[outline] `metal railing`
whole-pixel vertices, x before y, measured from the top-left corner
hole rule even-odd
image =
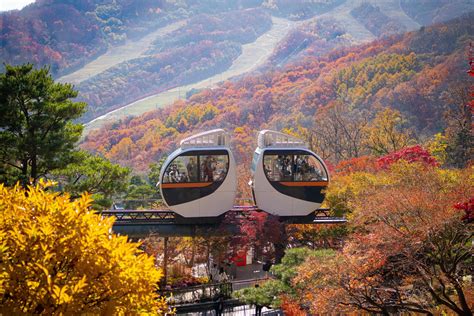
[[[174,306],[178,305],[195,303],[211,301],[214,301],[220,298],[227,299],[231,298],[232,292],[232,286],[231,282],[225,282],[221,283],[216,283],[206,284],[177,289],[166,290],[160,292],[161,295],[169,297],[169,304]]]
[[[152,222],[167,223],[174,223],[176,218],[176,213],[172,211],[168,210],[106,210],[100,212],[101,215],[106,216],[115,216],[117,221],[122,222],[132,222],[137,223],[141,221],[148,223]]]
[[[183,218],[171,210],[105,210],[98,213],[104,216],[116,216],[116,222],[120,224],[176,224],[182,221]],[[297,217],[281,217],[282,220],[289,223],[326,224],[338,224],[347,222],[346,217],[341,217],[329,216],[331,210],[327,209],[320,209],[307,216]],[[237,205],[230,210],[226,214],[233,213],[245,214],[252,211],[259,211],[258,207],[254,205],[243,206]],[[198,218],[195,224],[199,224]]]
[[[211,283],[187,287],[183,288],[166,290],[160,291],[160,294],[164,296],[171,297],[169,301],[170,305],[178,305],[196,303],[201,302],[214,301],[221,298],[226,299],[232,298],[232,293],[235,291],[250,287],[253,287],[257,284],[269,280],[267,276],[266,278],[262,278],[242,280],[235,280],[217,283]]]

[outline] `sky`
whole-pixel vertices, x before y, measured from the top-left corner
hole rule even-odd
[[[21,9],[27,5],[35,1],[33,0],[0,0],[0,11],[5,11],[17,9]]]

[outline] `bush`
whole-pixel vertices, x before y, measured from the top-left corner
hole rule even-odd
[[[434,157],[426,150],[417,144],[416,146],[406,147],[398,151],[389,154],[379,158],[377,162],[380,168],[387,169],[391,165],[396,162],[400,160],[404,160],[410,163],[419,162],[426,166],[431,166],[435,167],[438,166],[438,163]]]
[[[40,181],[38,185],[23,189],[18,185],[10,189],[0,183],[0,314],[75,314],[79,313],[112,314],[152,312],[163,315],[167,310],[165,300],[157,296],[157,285],[162,273],[154,267],[154,259],[138,249],[139,244],[127,242],[127,237],[114,235],[111,231],[113,222],[113,218],[102,218],[89,209],[91,199],[87,194],[71,202],[69,196],[45,191],[51,184]]]

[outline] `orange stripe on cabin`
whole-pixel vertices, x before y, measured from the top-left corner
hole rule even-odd
[[[278,182],[281,184],[287,186],[298,187],[307,186],[311,186],[324,187],[328,185],[328,182],[326,181],[301,181],[299,182]]]
[[[167,183],[161,184],[162,188],[166,189],[173,188],[197,188],[206,187],[212,184],[212,182],[201,182],[197,183]]]

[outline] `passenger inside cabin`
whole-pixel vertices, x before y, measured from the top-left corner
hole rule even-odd
[[[279,181],[292,181],[292,177],[293,171],[291,160],[291,156],[278,156],[278,161],[280,177]]]
[[[264,170],[270,181],[294,181],[298,182],[317,181],[327,181],[323,167],[317,159],[308,155],[267,155],[264,159]]]
[[[214,175],[215,163],[214,165],[211,156],[206,156],[206,157],[201,164],[202,176],[203,181],[205,182],[209,182],[214,180]]]
[[[188,177],[188,181],[191,182],[198,182],[197,175],[197,165],[194,157],[190,157],[189,160],[188,164],[186,166]]]
[[[171,164],[170,170],[168,174],[168,178],[170,183],[175,183],[180,182],[180,175],[179,171],[177,167],[177,165],[173,164],[172,166]]]

